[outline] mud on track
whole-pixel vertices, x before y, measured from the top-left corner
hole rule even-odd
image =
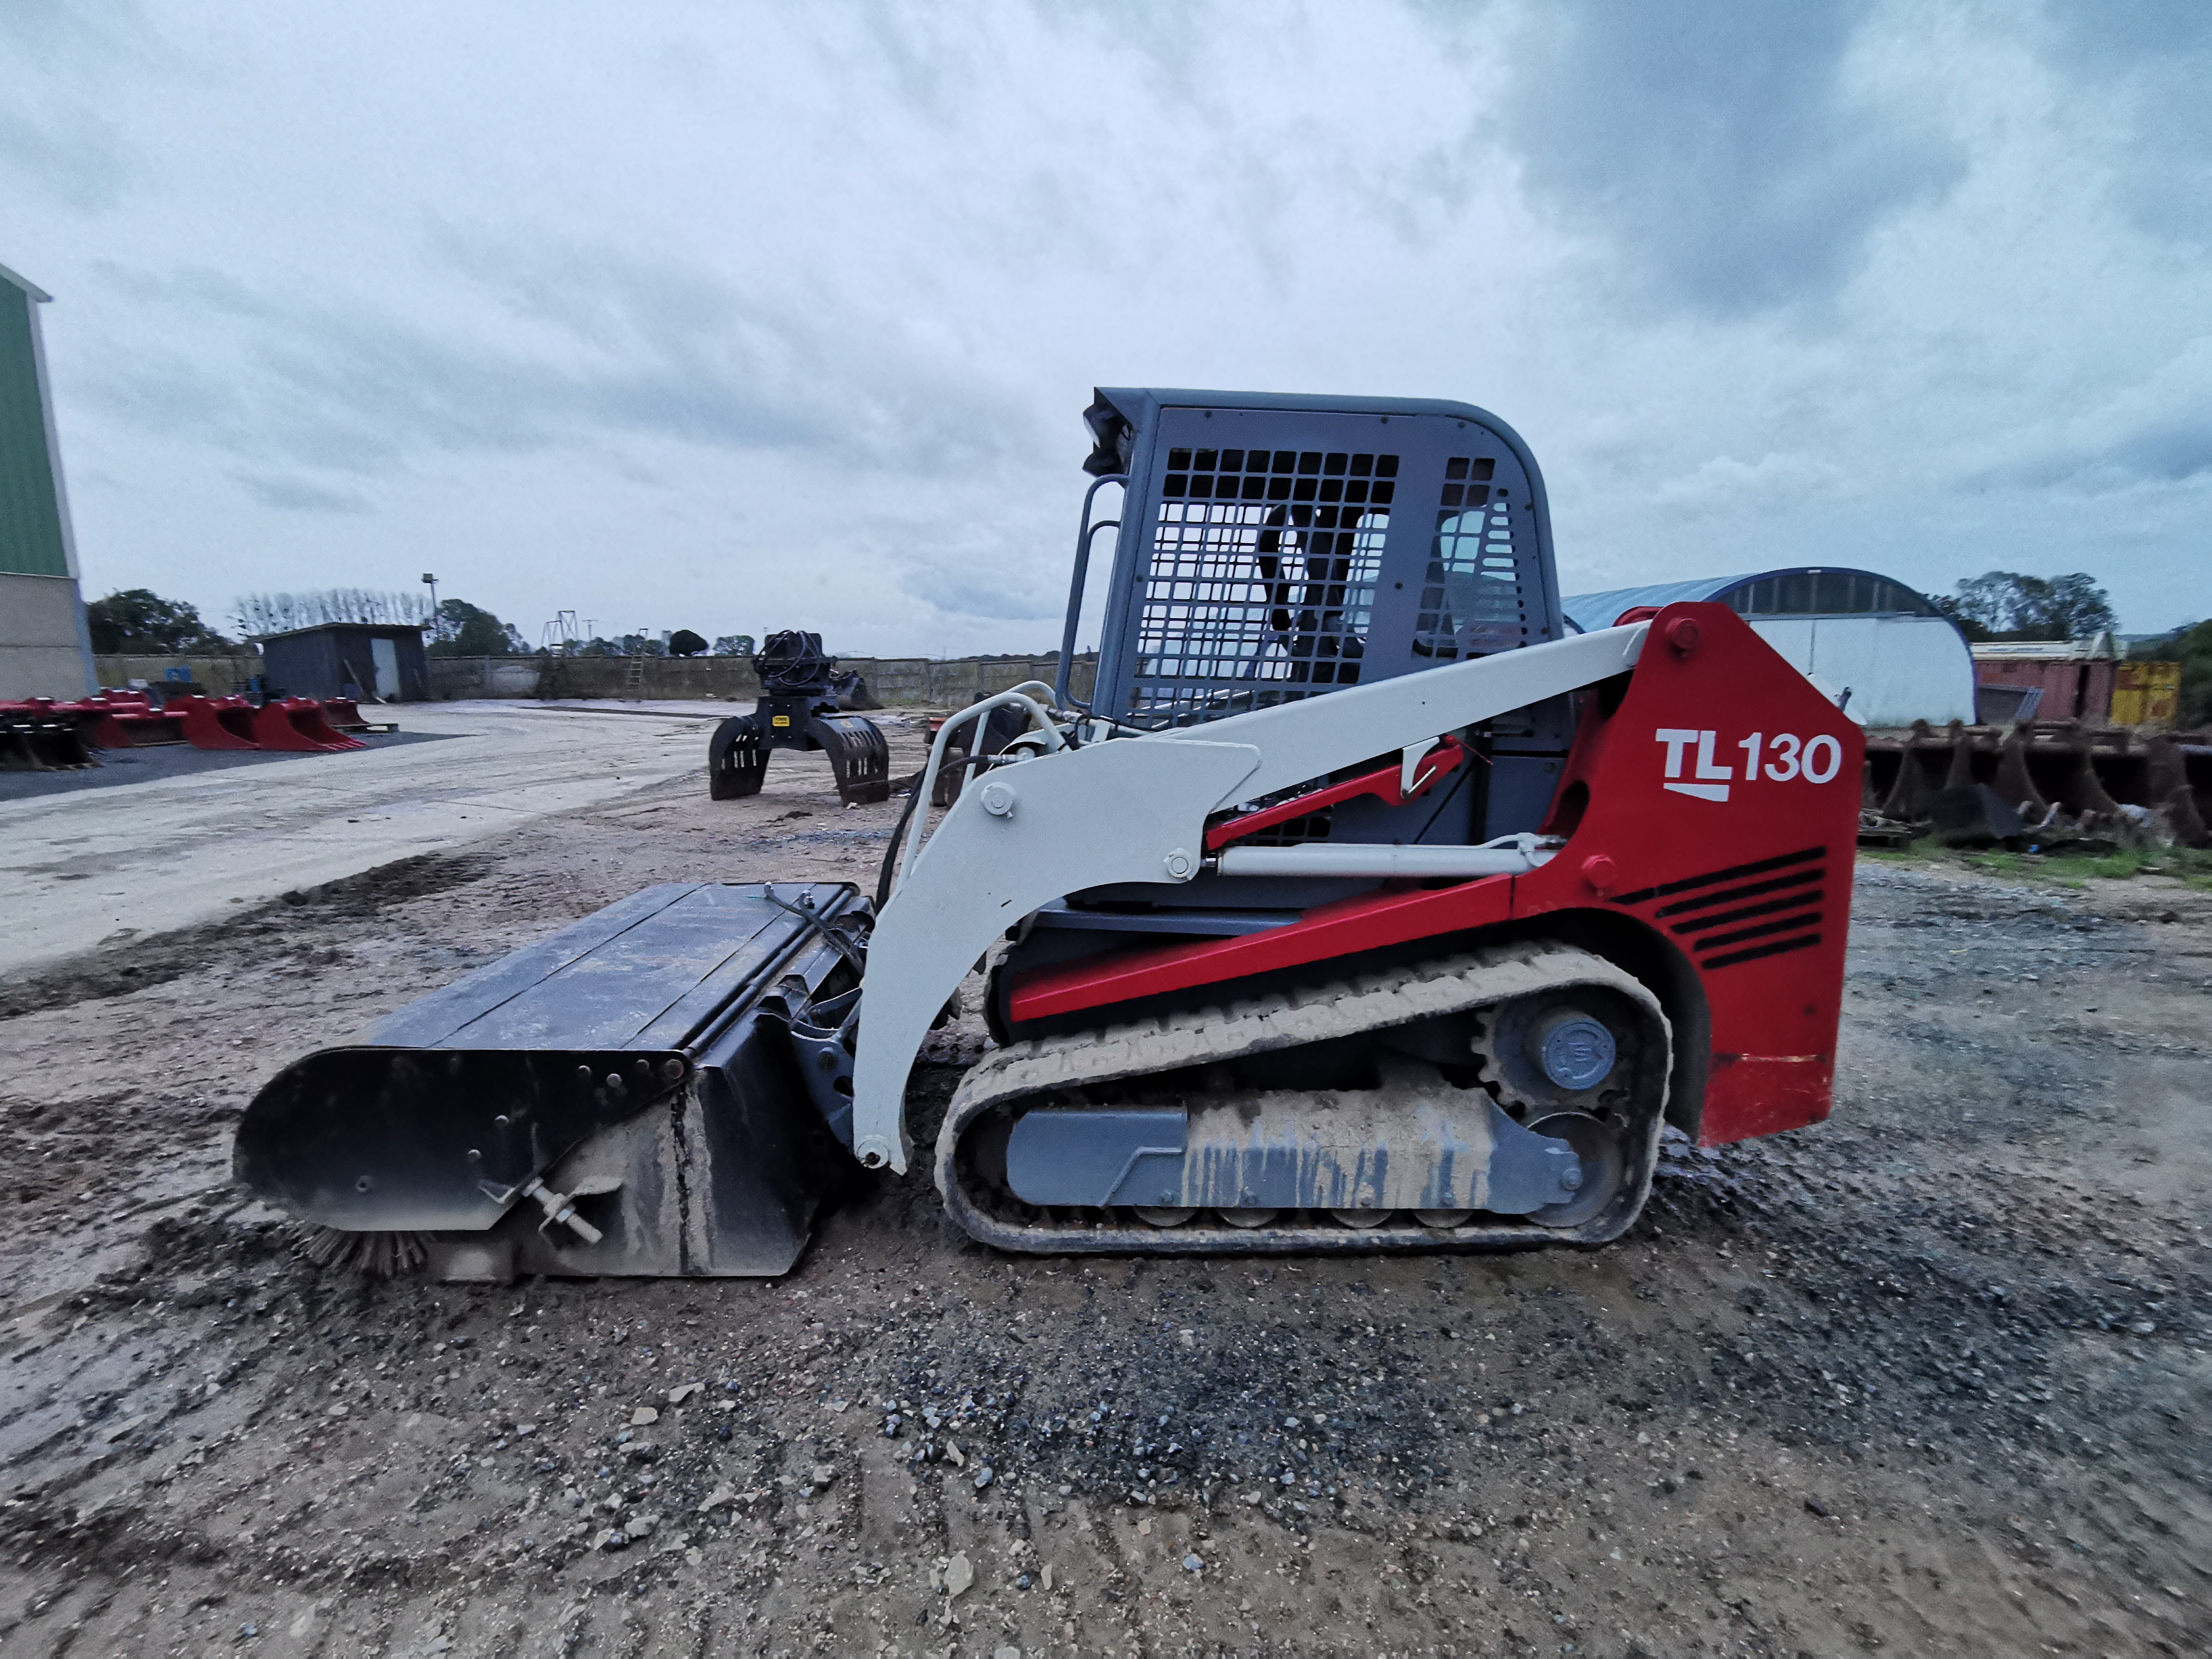
[[[2212,902],[2141,882],[2071,896],[1926,868],[1862,866],[1837,1117],[1827,1126],[1716,1154],[1670,1146],[1655,1201],[1629,1239],[1598,1252],[1351,1261],[1016,1261],[972,1246],[945,1221],[926,1176],[860,1182],[781,1282],[529,1282],[498,1290],[336,1279],[306,1267],[276,1222],[226,1190],[228,1127],[257,1083],[289,1059],[641,884],[672,878],[872,879],[891,809],[839,811],[819,758],[777,756],[763,797],[710,804],[696,780],[534,824],[458,860],[417,862],[9,988],[0,1024],[0,1653],[283,1652],[1513,1654],[2197,1653],[2212,1643],[2212,1502],[2206,1496],[2212,1277],[2203,1194],[2212,1182]],[[938,1035],[915,1086],[920,1144],[981,1037],[971,1023]]]

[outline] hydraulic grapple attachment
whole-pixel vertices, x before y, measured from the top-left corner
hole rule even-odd
[[[848,805],[881,802],[889,797],[889,749],[881,732],[866,719],[842,712],[841,689],[848,680],[861,694],[866,693],[856,675],[836,676],[836,659],[823,653],[818,634],[794,632],[774,634],[752,660],[764,691],[752,713],[722,720],[710,740],[708,772],[711,799],[741,799],[760,792],[770,752],[778,748],[823,751],[830,757],[840,799]]]
[[[824,712],[807,697],[763,696],[753,714],[735,716],[720,722],[709,743],[710,799],[740,799],[758,793],[763,781],[769,755],[775,747],[820,750],[829,755],[840,801],[849,805],[880,802],[889,798],[889,748],[879,729],[864,717]]]
[[[773,1274],[787,1270],[805,1243],[817,1206],[849,1160],[831,1123],[849,1113],[850,1024],[868,910],[847,884],[784,887],[675,884],[648,889],[392,1014],[363,1043],[312,1054],[270,1081],[247,1109],[234,1146],[234,1173],[247,1188],[305,1221],[347,1234],[416,1233],[433,1271],[451,1278],[504,1279],[517,1274]],[[347,1254],[370,1260],[380,1252],[364,1239]]]

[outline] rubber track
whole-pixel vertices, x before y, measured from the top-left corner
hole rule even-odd
[[[1571,1230],[1478,1215],[1461,1228],[1433,1229],[1407,1220],[1362,1230],[1327,1220],[1249,1229],[1194,1221],[1170,1230],[1119,1219],[1043,1224],[1000,1216],[994,1195],[968,1191],[955,1152],[965,1129],[1000,1103],[1367,1032],[1571,985],[1598,985],[1631,1000],[1653,1015],[1664,1048],[1671,1040],[1660,1003],[1640,981],[1604,958],[1568,946],[1535,943],[1485,948],[1390,971],[1119,1025],[1017,1043],[988,1055],[969,1071],[948,1108],[937,1146],[937,1183],[948,1210],[971,1236],[1001,1249],[1034,1253],[1260,1254],[1507,1249],[1565,1243],[1601,1243],[1626,1231],[1648,1193],[1665,1095],[1650,1107],[1648,1143],[1639,1158],[1629,1148],[1630,1176],[1638,1189],[1636,1203],[1613,1225],[1599,1218]],[[1671,1054],[1661,1053],[1657,1074],[1669,1076]]]

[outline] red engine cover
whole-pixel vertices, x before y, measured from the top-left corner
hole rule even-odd
[[[1547,866],[1514,884],[1516,917],[1602,903],[1633,915],[1664,936],[1695,968],[1709,1007],[1711,1053],[1699,1138],[1708,1146],[1795,1127],[1825,1118],[1830,1111],[1865,747],[1861,730],[1723,605],[1670,605],[1658,614],[1625,697],[1612,716],[1585,719],[1555,800],[1553,833],[1568,833],[1567,847]]]
[[[1830,1109],[1863,759],[1860,730],[1725,605],[1686,603],[1661,610],[1624,695],[1609,714],[1603,690],[1592,692],[1546,829],[1567,842],[1548,864],[1525,877],[1491,877],[1440,888],[1400,887],[1316,908],[1294,923],[1253,935],[1090,957],[1024,976],[1013,986],[1009,1010],[1016,1024],[1513,921],[1577,910],[1626,914],[1666,941],[1703,987],[1711,1041],[1699,1137],[1708,1146],[1796,1127],[1825,1118]]]

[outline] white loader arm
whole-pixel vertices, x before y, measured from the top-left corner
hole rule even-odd
[[[994,939],[1045,902],[1090,887],[1118,883],[1178,884],[1198,873],[1206,817],[1224,808],[1600,681],[1634,667],[1648,629],[1641,623],[1352,687],[1176,731],[1059,750],[988,772],[962,792],[878,919],[869,945],[854,1073],[854,1150],[866,1165],[907,1169],[902,1098],[913,1060],[938,1012]]]

